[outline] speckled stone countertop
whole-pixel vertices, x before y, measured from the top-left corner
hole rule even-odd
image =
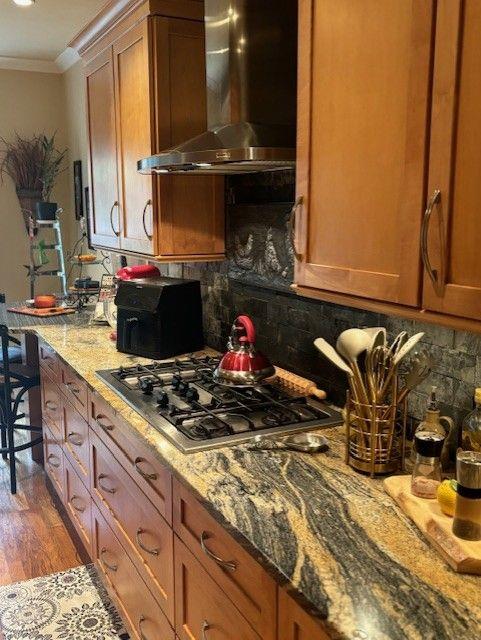
[[[473,640],[481,637],[481,578],[458,575],[449,568],[384,492],[380,481],[373,481],[353,471],[343,463],[341,428],[322,431],[330,441],[330,452],[314,456],[274,451],[251,451],[244,445],[187,455],[181,453],[115,394],[95,375],[95,371],[143,360],[120,354],[108,337],[111,329],[70,325],[37,327],[35,332],[43,339],[125,418],[130,425],[186,485],[192,488],[212,512],[255,551],[257,556],[295,593],[302,596],[324,620],[331,637],[356,640]]]

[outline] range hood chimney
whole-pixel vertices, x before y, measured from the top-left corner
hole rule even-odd
[[[139,161],[138,170],[142,173],[165,173],[228,174],[280,170],[295,167],[297,83],[297,0],[205,0],[207,95],[208,131],[173,148]]]

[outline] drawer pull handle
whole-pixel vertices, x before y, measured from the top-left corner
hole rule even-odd
[[[142,630],[142,626],[146,619],[144,615],[140,615],[138,622],[138,630],[140,638],[140,640],[147,640],[147,638],[143,632]]]
[[[113,431],[114,427],[112,424],[102,422],[102,418],[106,418],[100,414],[95,417],[95,420],[96,424],[106,432]]]
[[[58,406],[53,402],[50,400],[46,400],[45,402],[45,406],[52,411],[56,411],[58,410]]]
[[[149,240],[151,240],[153,236],[149,232],[146,225],[146,213],[149,206],[152,206],[152,201],[150,198],[146,203],[144,209],[143,208],[142,219],[143,229],[146,236]]]
[[[73,382],[67,382],[66,385],[67,388],[72,392],[77,395],[80,394],[80,390],[79,388],[74,386],[76,384]]]
[[[82,501],[82,499],[78,496],[74,494],[74,495],[71,496],[70,502],[73,508],[77,511],[81,513],[85,512],[85,506],[80,506],[75,504],[75,500]]]
[[[159,555],[159,550],[158,548],[154,548],[150,549],[143,544],[140,536],[146,532],[143,529],[139,527],[137,530],[136,535],[136,541],[138,546],[143,550],[148,553],[152,555],[157,556]]]
[[[295,235],[296,217],[297,211],[300,206],[303,205],[303,197],[299,196],[296,200],[293,206],[291,211],[288,225],[289,229],[289,235],[291,239],[292,247],[294,255],[297,261],[302,261],[303,255],[297,251],[296,234]]]
[[[158,477],[157,473],[148,473],[144,471],[139,467],[140,463],[146,462],[143,458],[139,457],[137,457],[134,462],[134,466],[136,470],[144,479],[156,481]]]
[[[69,432],[67,436],[67,440],[72,444],[79,447],[83,445],[84,441],[81,437],[81,434],[71,431],[73,432]],[[80,436],[76,438],[75,436]]]
[[[201,548],[206,555],[213,560],[222,568],[229,571],[236,571],[237,565],[235,561],[226,561],[217,556],[211,551],[210,551],[206,545],[206,541],[209,537],[207,533],[204,530],[201,534],[200,539]]]
[[[101,489],[106,492],[113,494],[117,491],[116,490],[115,488],[109,488],[102,485],[101,480],[104,479],[108,478],[109,477],[105,474],[100,474],[98,477],[98,484]]]
[[[209,640],[207,639],[206,630],[207,632],[210,628],[210,624],[205,620],[204,619],[202,626],[201,633],[202,631],[202,640]]]
[[[441,200],[441,194],[440,190],[435,190],[431,198],[428,203],[423,219],[421,233],[421,248],[423,264],[427,273],[435,288],[439,286],[439,274],[437,270],[433,268],[430,261],[428,245],[428,237],[430,220],[434,209]]]
[[[101,549],[100,554],[100,558],[103,564],[110,570],[115,572],[119,569],[117,564],[110,564],[105,560],[103,556],[107,553],[107,549],[105,547]]]
[[[111,228],[114,234],[114,235],[118,237],[120,235],[120,231],[116,230],[113,223],[113,213],[115,208],[120,206],[119,205],[119,201],[115,201],[112,206],[110,212],[110,222]]]
[[[59,468],[61,466],[59,457],[52,453],[50,453],[47,458],[47,460],[51,466],[55,468]],[[58,461],[57,465],[50,461],[53,460],[51,459],[58,460]]]

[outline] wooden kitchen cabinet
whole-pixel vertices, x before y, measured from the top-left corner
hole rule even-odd
[[[306,613],[283,589],[279,589],[279,631],[278,640],[329,640],[329,637],[320,622]]]
[[[424,180],[433,15],[433,2],[426,0],[395,0],[355,2],[348,0],[300,0],[299,81],[297,196],[302,199],[297,213],[296,248],[300,255],[296,265],[296,282],[302,286],[416,306],[419,301],[419,249],[422,207],[424,199]]]
[[[175,546],[176,632],[181,640],[262,640],[213,580],[194,556],[179,539],[175,537]]]
[[[94,558],[108,589],[129,627],[130,637],[134,640],[174,640],[174,633],[165,616],[140,576],[112,530],[98,509],[93,503],[93,542]]]
[[[297,255],[295,277],[297,292],[332,302],[444,324],[459,329],[481,331],[481,220],[477,207],[481,194],[481,86],[477,74],[481,61],[481,5],[475,0],[420,0],[352,3],[348,0],[300,0],[299,78],[297,197],[294,243]]]
[[[424,275],[423,304],[425,309],[481,320],[481,217],[478,209],[481,198],[481,83],[479,77],[481,62],[481,4],[476,0],[438,0],[434,70],[432,117],[428,195],[432,196],[439,189],[439,198],[425,217]]]
[[[277,595],[275,582],[255,559],[246,552],[204,508],[179,481],[174,480],[174,530],[221,588],[222,592],[233,602],[263,640],[276,640],[276,617]]]
[[[105,24],[99,27],[88,43],[83,43],[79,50],[85,54],[86,70],[91,192],[90,223],[92,242],[95,246],[116,249],[125,253],[149,256],[158,261],[218,260],[225,257],[224,220],[224,180],[217,176],[174,176],[142,175],[137,170],[137,161],[193,137],[206,129],[206,91],[204,25],[202,20],[181,18],[177,15],[197,16],[203,3],[193,0],[185,3],[145,2],[112,23],[110,31]]]
[[[120,228],[118,187],[117,183],[116,140],[115,106],[114,93],[114,70],[112,49],[107,49],[86,66],[86,91],[88,122],[89,148],[90,217],[90,226],[91,240],[94,245],[114,249],[120,247]]]

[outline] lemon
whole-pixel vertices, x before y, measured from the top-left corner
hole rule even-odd
[[[449,516],[454,516],[457,493],[456,494],[457,485],[457,481],[447,479],[440,484],[437,490],[437,499],[443,513]]]

